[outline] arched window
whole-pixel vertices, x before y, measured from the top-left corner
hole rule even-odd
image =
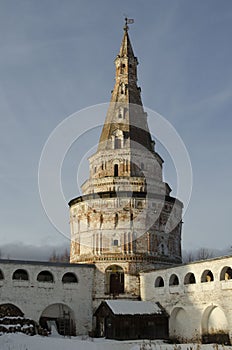
[[[3,280],[4,278],[4,276],[2,270],[0,270],[0,280]]]
[[[155,286],[156,288],[159,287],[164,287],[164,281],[162,277],[160,276],[156,278],[155,282]]]
[[[175,286],[179,285],[179,280],[177,275],[176,274],[172,274],[170,277],[169,282],[169,286]]]
[[[115,164],[114,167],[114,177],[118,177],[118,164]]]
[[[195,277],[193,273],[189,272],[190,273],[187,273],[184,279],[184,284],[186,285],[191,284],[195,284],[196,282]]]
[[[16,270],[13,274],[13,275],[12,279],[15,280],[29,280],[29,277],[27,271],[23,269],[20,269]]]
[[[105,284],[105,289],[107,294],[111,294],[116,295],[124,293],[124,272],[122,268],[120,266],[116,265],[112,265],[108,267],[105,272],[105,279],[106,277]]]
[[[49,271],[41,271],[38,275],[37,277],[37,281],[42,282],[50,282],[50,283],[54,282],[54,279],[52,273]]]
[[[231,267],[225,266],[221,271],[220,276],[220,280],[228,280],[232,279],[232,271]]]
[[[65,283],[77,283],[78,281],[78,280],[75,274],[70,272],[66,273],[65,273],[62,278],[62,282]]]
[[[212,272],[209,270],[205,270],[202,274],[201,279],[201,283],[207,282],[211,282],[214,281],[214,277]]]

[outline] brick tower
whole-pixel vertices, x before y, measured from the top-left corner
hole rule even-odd
[[[171,188],[162,180],[162,169],[163,159],[155,152],[155,143],[151,137],[147,122],[147,114],[144,110],[141,99],[140,89],[137,85],[137,70],[138,60],[134,55],[128,32],[127,20],[119,53],[115,60],[116,71],[115,84],[96,153],[90,157],[90,177],[82,186],[83,195],[73,199],[69,202],[70,210],[71,236],[71,243],[70,262],[75,263],[94,263],[96,267],[96,279],[95,298],[100,300],[109,297],[135,298],[139,297],[139,284],[138,273],[142,270],[154,269],[163,266],[168,266],[181,262],[181,238],[182,202],[170,196]]]

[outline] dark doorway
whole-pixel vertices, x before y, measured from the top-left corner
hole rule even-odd
[[[114,176],[117,177],[118,175],[118,164],[115,164],[114,167]]]
[[[120,294],[124,292],[124,275],[117,272],[110,275],[110,294]]]
[[[122,268],[120,266],[116,265],[111,265],[113,266],[109,266],[106,271],[106,293],[116,295],[124,293],[124,272]]]
[[[76,334],[74,316],[73,311],[67,306],[63,304],[53,304],[49,306],[42,312],[39,322],[39,323],[42,328],[52,332],[54,334],[58,333],[61,335],[66,336],[64,335],[75,336]]]

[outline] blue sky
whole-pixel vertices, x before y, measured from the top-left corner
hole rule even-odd
[[[232,48],[231,44],[232,30],[232,2],[228,0],[219,1],[211,0],[173,0],[119,1],[100,0],[96,1],[52,0],[40,2],[33,0],[10,1],[2,0],[0,4],[0,44],[1,48],[0,65],[0,194],[0,236],[2,244],[18,244],[32,246],[69,246],[68,239],[59,234],[49,221],[40,202],[37,177],[40,154],[47,139],[54,128],[69,115],[86,107],[109,101],[114,82],[114,59],[118,52],[121,41],[124,13],[136,20],[129,30],[134,50],[139,60],[138,73],[144,105],[158,112],[173,124],[187,147],[192,163],[194,181],[191,201],[184,219],[183,234],[183,245],[185,249],[204,247],[223,249],[231,246],[231,191],[232,109]],[[66,201],[76,196],[75,173],[78,161],[88,142],[88,138],[72,149],[64,165],[63,176]],[[164,168],[166,178],[170,185],[175,187],[175,178],[164,150],[160,146],[158,150],[166,161]],[[91,147],[98,141],[98,134],[94,133],[90,143]],[[67,236],[69,215],[67,206],[64,210],[64,217],[67,223]]]

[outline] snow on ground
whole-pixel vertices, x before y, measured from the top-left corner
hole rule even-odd
[[[20,333],[16,334],[5,334],[0,336],[0,350],[232,350],[232,346],[223,346],[214,344],[206,345],[190,344],[176,345],[166,344],[161,341],[152,341],[151,344],[148,340],[144,341],[127,341],[123,342],[101,339],[91,339],[89,338],[85,340],[78,337],[66,338],[59,336],[42,337],[38,335],[34,336],[29,336]]]

